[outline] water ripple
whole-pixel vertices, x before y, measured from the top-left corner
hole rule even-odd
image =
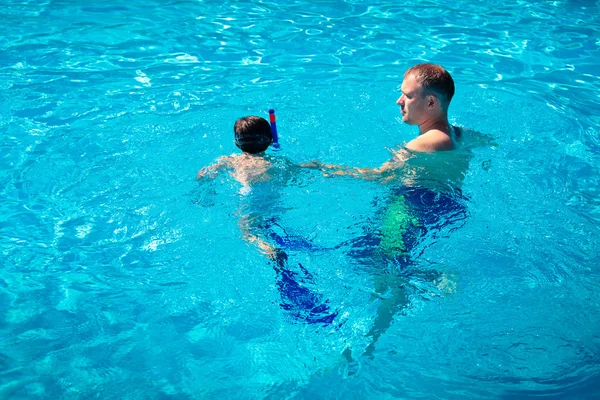
[[[350,0],[340,2],[206,1],[155,1],[87,5],[61,1],[9,0],[0,6],[0,216],[0,329],[7,341],[0,346],[0,397],[90,397],[100,392],[120,397],[143,397],[146,392],[171,397],[425,397],[481,397],[588,394],[597,389],[599,342],[594,330],[599,302],[597,293],[600,208],[600,96],[598,4],[580,1],[461,2],[449,5],[430,0],[408,5]],[[380,165],[389,155],[385,147],[413,137],[414,132],[399,123],[394,103],[404,68],[421,61],[441,62],[452,72],[458,87],[451,111],[456,121],[493,136],[496,146],[476,149],[462,193],[469,198],[469,217],[460,229],[425,239],[414,262],[427,274],[432,267],[456,277],[457,292],[445,296],[429,281],[415,277],[402,284],[411,292],[410,302],[379,341],[371,359],[342,357],[345,349],[365,350],[379,302],[374,301],[374,280],[381,275],[349,255],[352,240],[376,229],[378,211],[389,188],[307,174],[283,178],[274,213],[293,231],[315,243],[315,252],[290,251],[290,259],[312,270],[314,286],[339,313],[333,325],[324,327],[298,323],[280,310],[276,279],[269,261],[239,238],[237,201],[241,201],[236,183],[225,175],[205,185],[192,181],[198,168],[233,150],[230,124],[239,116],[277,107],[286,156],[298,162],[313,158],[364,166]]]

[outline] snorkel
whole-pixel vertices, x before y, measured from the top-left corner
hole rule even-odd
[[[278,137],[276,123],[276,118],[274,109],[269,109],[269,115],[270,123],[272,134],[272,138],[273,140],[272,145],[274,150],[278,150],[280,149],[280,145],[278,142]]]

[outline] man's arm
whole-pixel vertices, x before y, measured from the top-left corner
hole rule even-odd
[[[319,169],[327,176],[335,175],[336,176],[348,176],[367,180],[388,179],[392,178],[395,171],[403,167],[404,163],[411,155],[405,150],[394,151],[392,159],[391,160],[382,164],[379,168],[361,168],[344,166],[332,164],[325,164],[317,160],[310,163],[300,165],[303,167]]]

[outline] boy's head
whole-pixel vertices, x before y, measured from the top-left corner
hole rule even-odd
[[[272,133],[270,125],[268,121],[261,117],[255,116],[249,116],[238,119],[235,123],[234,128],[236,146],[245,152],[253,154],[259,153],[266,150],[272,142]]]

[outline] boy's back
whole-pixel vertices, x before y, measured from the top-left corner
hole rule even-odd
[[[269,172],[274,165],[262,155],[243,153],[220,157],[215,164],[201,169],[198,173],[197,178],[201,178],[205,176],[211,175],[221,168],[229,169],[232,177],[245,187],[249,187],[254,183],[268,180],[270,177]]]
[[[244,153],[241,155],[234,155],[229,157],[231,165],[233,177],[244,186],[249,186],[253,183],[264,181],[269,179],[269,172],[273,165],[263,156]]]

